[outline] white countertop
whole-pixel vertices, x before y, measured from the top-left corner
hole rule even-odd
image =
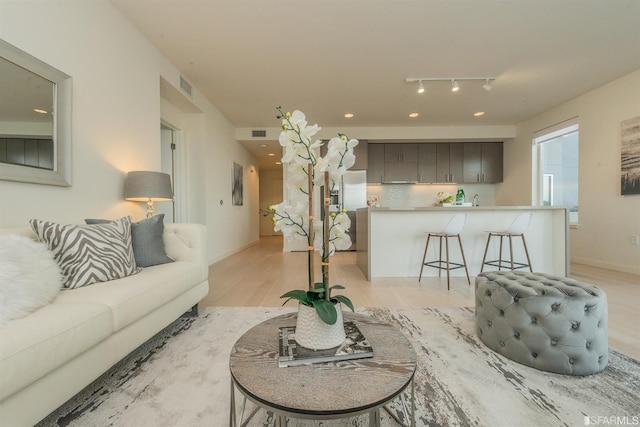
[[[525,210],[552,210],[565,209],[565,207],[551,206],[478,206],[474,207],[456,206],[447,207],[437,206],[429,206],[425,207],[375,207],[359,208],[362,209],[367,209],[371,212],[395,212],[418,211],[435,211],[439,212],[444,211],[512,211],[516,210],[520,211]]]

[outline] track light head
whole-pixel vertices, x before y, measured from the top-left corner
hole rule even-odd
[[[452,86],[451,91],[453,92],[457,92],[459,90],[459,86],[456,80],[454,79],[452,79],[451,82],[452,82]]]
[[[423,84],[421,80],[419,80],[418,89],[417,93],[418,92],[420,94],[424,93],[425,89]]]
[[[486,79],[485,82],[484,86],[483,84],[483,89],[488,92],[492,89],[492,87],[490,83],[490,79]]]

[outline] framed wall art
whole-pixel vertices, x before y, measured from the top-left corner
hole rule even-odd
[[[243,166],[233,161],[232,191],[232,205],[237,206],[243,206]]]
[[[636,195],[640,194],[640,117],[636,117],[622,122],[621,127],[621,195]]]

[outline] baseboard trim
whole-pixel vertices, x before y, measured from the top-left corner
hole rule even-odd
[[[610,263],[592,259],[587,258],[575,257],[571,257],[571,263],[594,266],[601,268],[620,272],[633,274],[640,275],[640,267],[634,268],[629,266]]]
[[[208,260],[210,266],[224,259],[241,251],[259,243],[260,239],[259,238],[255,240],[228,252]]]

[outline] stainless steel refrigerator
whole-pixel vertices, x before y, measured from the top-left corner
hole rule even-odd
[[[356,209],[366,207],[367,205],[367,187],[366,170],[358,170],[356,171],[347,171],[343,177],[340,189],[339,199],[343,207],[347,209],[347,214],[351,221],[351,227],[348,234],[349,234],[352,244],[348,250],[356,251],[356,231],[357,227],[356,218]]]

